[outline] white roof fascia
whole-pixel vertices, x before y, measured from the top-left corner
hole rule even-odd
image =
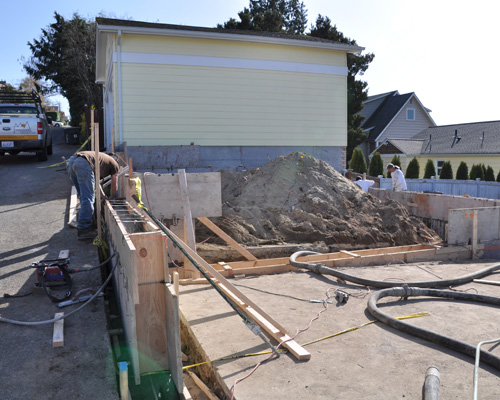
[[[384,97],[388,97],[392,92],[387,92],[389,93],[385,93],[370,99],[365,100],[363,103],[363,104],[371,102],[379,99]],[[392,96],[397,95],[399,95],[399,91],[394,91],[397,93],[393,93]]]
[[[124,34],[137,34],[161,36],[184,37],[189,38],[210,39],[236,41],[283,45],[316,48],[343,51],[350,53],[361,53],[365,48],[360,46],[349,45],[340,43],[330,43],[310,41],[295,39],[288,39],[273,37],[213,32],[169,29],[142,27],[119,26],[111,25],[101,25],[97,24],[97,33],[117,33],[119,29]]]
[[[401,112],[401,111],[415,95],[414,93],[413,93],[402,106],[400,109],[386,126],[383,130],[375,139],[375,141],[379,141],[378,140],[384,133],[387,129],[397,117]]]
[[[429,110],[425,107],[423,105],[416,95],[414,93],[413,98],[414,96],[418,103],[424,111],[425,113],[432,122],[435,127],[436,125],[436,124],[432,117],[431,117],[429,113],[431,110],[427,111]]]

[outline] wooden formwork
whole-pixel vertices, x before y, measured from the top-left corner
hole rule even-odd
[[[178,296],[169,282],[166,241],[164,234],[126,202],[105,202],[105,218],[111,251],[119,254],[114,276],[117,295],[120,304],[125,334],[130,352],[131,364],[136,384],[140,384],[140,377],[142,373],[169,370],[179,392],[183,392],[182,364],[181,357]]]

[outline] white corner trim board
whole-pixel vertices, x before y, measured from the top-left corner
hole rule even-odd
[[[341,66],[317,64],[262,60],[234,58],[184,55],[144,53],[120,52],[121,63],[134,63],[151,64],[214,67],[261,70],[266,70],[320,74],[347,76],[347,67]],[[117,52],[113,53],[113,62],[117,62]]]

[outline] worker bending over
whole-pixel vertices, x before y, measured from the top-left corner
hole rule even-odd
[[[84,151],[76,154],[69,159],[67,168],[71,180],[76,188],[80,202],[80,209],[78,219],[78,240],[93,239],[97,236],[97,232],[92,226],[92,221],[94,212],[95,192],[95,152],[91,151]],[[102,153],[98,153],[98,160],[100,175],[101,179],[111,175],[111,185],[110,200],[116,196],[118,182],[117,175],[119,170],[119,166],[116,160],[108,154]],[[107,198],[104,193],[100,185],[99,186],[102,198]]]
[[[368,192],[370,187],[374,185],[375,182],[372,180],[368,180],[364,179],[360,176],[357,176],[356,179],[355,183],[363,189],[363,191]]]
[[[392,187],[394,191],[399,192],[407,190],[407,187],[404,175],[397,164],[396,166],[391,163],[387,165],[387,170],[391,173],[392,181]]]

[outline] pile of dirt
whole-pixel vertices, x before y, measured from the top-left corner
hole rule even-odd
[[[329,250],[405,245],[423,243],[433,240],[440,240],[436,233],[428,228],[419,220],[410,216],[406,209],[397,202],[389,200],[384,202],[361,190],[359,186],[347,179],[327,163],[307,154],[295,152],[285,157],[279,157],[256,169],[244,172],[223,172],[222,183],[223,217],[213,220],[218,225],[239,243],[251,246],[270,244],[301,243],[315,243]]]

